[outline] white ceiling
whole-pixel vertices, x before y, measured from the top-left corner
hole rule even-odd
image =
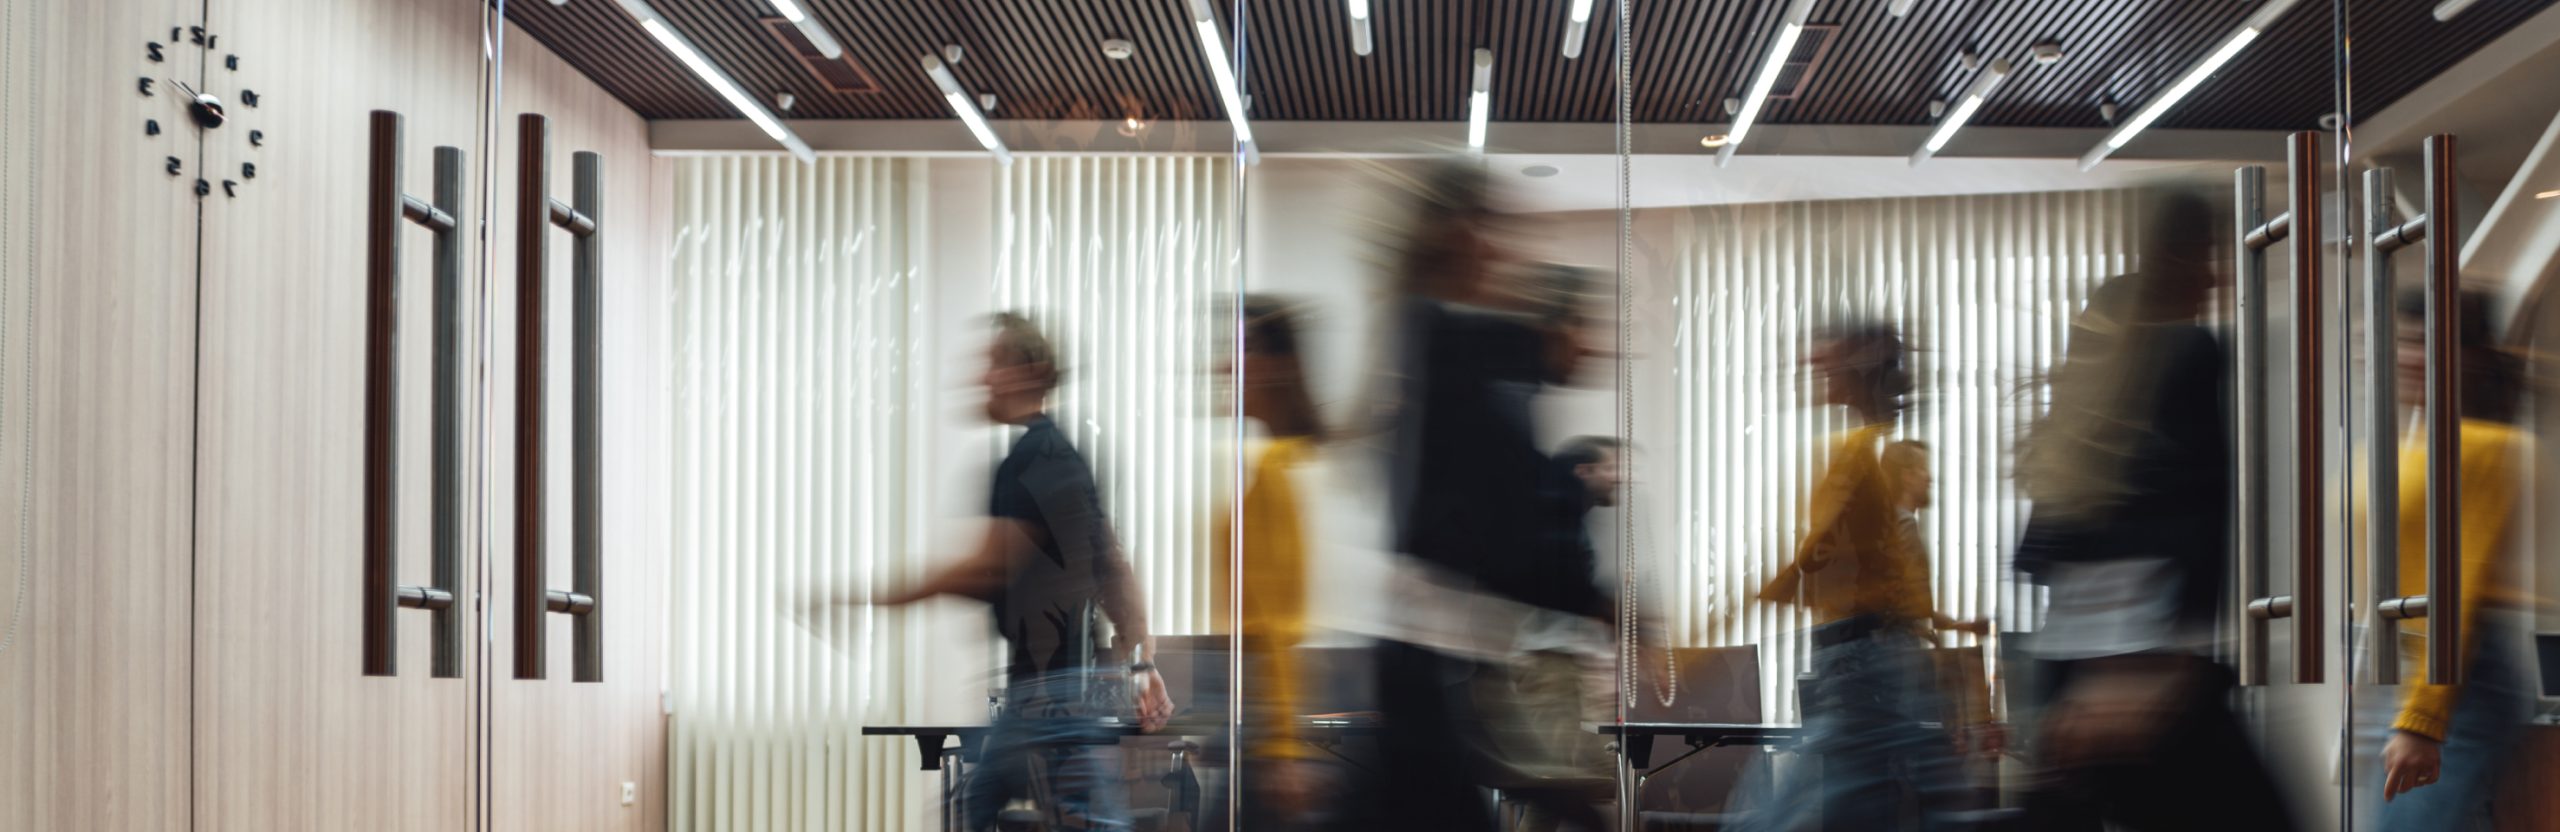
[[[1938,158],[1914,167],[1903,157],[1738,156],[1726,167],[1718,168],[1712,156],[1635,156],[1627,169],[1631,207],[1646,208],[1697,205],[2099,189],[2223,179],[2241,162],[2197,161],[2110,160],[2087,172],[2079,171],[2077,159]],[[1613,157],[1584,155],[1494,155],[1488,160],[1524,212],[1607,210],[1618,206],[1619,166]],[[1537,165],[1556,168],[1553,176],[1531,177],[1522,172]]]

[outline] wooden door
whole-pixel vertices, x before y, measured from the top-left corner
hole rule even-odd
[[[0,285],[10,367],[0,370],[0,451],[20,456],[0,469],[27,476],[1,491],[0,530],[12,555],[10,634],[0,656],[0,811],[0,829],[150,830],[184,828],[189,797],[190,539],[197,199],[189,192],[198,153],[176,85],[201,80],[194,53],[169,41],[201,23],[194,0],[118,0],[68,4],[35,0],[0,0],[0,92],[10,96],[0,111],[0,225],[8,225]],[[16,591],[18,563],[25,564],[23,596]]]
[[[214,68],[207,82],[236,100],[234,132],[207,141],[208,167],[235,186],[208,199],[203,234],[204,298],[197,482],[196,830],[452,830],[473,828],[478,651],[466,625],[460,678],[431,678],[428,614],[397,611],[396,677],[362,675],[360,605],[363,582],[369,113],[382,108],[403,114],[400,188],[429,199],[435,147],[462,147],[468,172],[484,165],[484,6],[472,0],[211,0],[210,24],[240,66]],[[404,585],[430,582],[432,256],[428,230],[402,222],[399,259],[397,579]],[[479,276],[485,177],[468,174],[460,213],[467,289]],[[476,617],[467,585],[456,594],[467,621]],[[475,546],[463,545],[463,575],[472,574]],[[475,412],[465,384],[463,414]]]
[[[664,725],[660,700],[669,527],[664,459],[669,425],[661,399],[665,331],[660,261],[667,226],[665,193],[655,183],[645,121],[523,32],[508,29],[495,174],[502,195],[493,209],[491,302],[492,386],[488,487],[494,608],[488,725],[489,830],[508,832],[563,830],[654,830],[664,828]],[[567,616],[546,613],[544,679],[516,679],[515,635],[523,625],[509,605],[516,587],[517,474],[524,464],[515,444],[518,393],[519,271],[517,260],[520,115],[545,116],[549,164],[548,193],[563,203],[573,202],[573,154],[594,151],[602,160],[599,301],[600,478],[602,681],[575,681],[571,622]],[[543,509],[537,526],[547,543],[546,589],[572,589],[574,325],[570,233],[548,230]]]

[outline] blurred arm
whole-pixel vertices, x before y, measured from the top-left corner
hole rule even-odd
[[[903,588],[876,593],[871,600],[875,604],[887,606],[904,605],[942,595],[954,595],[990,602],[1002,586],[1007,555],[1019,546],[1027,545],[1029,538],[1017,520],[997,519],[989,522],[977,546],[959,560],[943,567],[919,582]]]
[[[2516,463],[2531,454],[2521,434],[2510,428],[2464,426],[2462,447],[2461,530],[2463,585],[2458,603],[2462,637],[2461,662],[2470,667],[2477,647],[2484,600],[2501,591],[2500,582],[2512,579],[2500,563],[2519,490]],[[2422,677],[2409,680],[2394,728],[2438,741],[2443,740],[2459,690],[2459,686],[2425,684]],[[2424,557],[2423,543],[2414,549],[2404,543],[2402,557]],[[2424,534],[2422,501],[2419,521],[2413,525],[2404,518],[2403,527]],[[2424,471],[2424,467],[2402,469]]]

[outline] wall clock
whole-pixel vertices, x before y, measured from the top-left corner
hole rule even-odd
[[[144,72],[137,78],[136,91],[143,97],[168,101],[166,110],[146,116],[142,128],[149,137],[172,136],[172,145],[162,164],[167,175],[186,178],[201,160],[204,143],[215,141],[241,141],[252,149],[264,146],[268,136],[255,126],[255,115],[262,102],[258,93],[237,83],[240,55],[221,50],[219,36],[200,26],[171,26],[165,40],[147,40],[144,49]],[[227,197],[234,197],[259,174],[253,153],[247,153],[237,169],[193,171],[195,195],[203,198],[218,189]],[[191,60],[199,63],[204,81],[202,89],[176,78],[171,70]]]

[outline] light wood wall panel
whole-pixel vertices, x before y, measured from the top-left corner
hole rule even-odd
[[[665,827],[665,742],[661,712],[669,530],[668,435],[665,386],[665,204],[655,188],[645,122],[533,40],[510,26],[505,47],[496,177],[501,195],[493,215],[491,301],[492,420],[482,438],[490,446],[489,502],[495,608],[489,725],[491,830],[657,830]],[[550,614],[547,633],[548,679],[520,681],[513,679],[513,579],[517,304],[515,184],[519,113],[549,116],[550,194],[565,203],[571,199],[573,152],[594,150],[603,156],[602,383],[604,683],[572,683],[570,620]],[[570,588],[572,494],[572,297],[569,235],[554,229],[549,246],[547,527],[549,588]],[[636,786],[636,804],[620,805],[621,784]]]
[[[11,71],[42,65],[42,85],[7,87],[13,94],[33,96],[34,119],[0,123],[12,142],[33,141],[39,207],[31,218],[13,193],[0,220],[32,229],[35,339],[35,474],[27,618],[0,666],[0,801],[0,828],[37,830],[149,830],[185,828],[188,796],[189,459],[193,365],[196,202],[184,179],[163,172],[169,155],[195,167],[195,147],[170,80],[196,82],[200,70],[187,49],[169,49],[164,64],[147,61],[143,44],[198,21],[195,2],[144,0],[67,4],[39,0],[5,1]],[[153,97],[140,94],[135,81],[146,73],[159,79]],[[169,129],[155,138],[142,129],[150,117]]]
[[[359,619],[367,166],[369,110],[385,107],[405,114],[403,189],[430,195],[433,147],[454,144],[481,163],[484,4],[466,0],[212,0],[211,26],[243,61],[237,73],[213,70],[216,89],[255,88],[261,107],[235,106],[235,131],[263,130],[267,141],[253,149],[240,132],[208,142],[208,165],[242,183],[237,198],[210,197],[205,218],[198,536],[196,830],[458,830],[472,827],[475,691],[469,679],[431,679],[427,615],[401,611],[397,679],[360,676]],[[431,236],[404,223],[402,255],[399,580],[429,583]],[[486,182],[468,184],[465,226],[481,221]],[[243,162],[258,166],[254,180],[237,176]]]

